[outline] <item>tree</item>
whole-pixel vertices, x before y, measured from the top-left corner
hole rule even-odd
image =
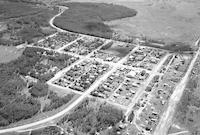
[[[9,123],[13,123],[20,120],[29,118],[36,114],[40,109],[40,104],[35,100],[31,98],[29,98],[25,100],[20,102],[15,102],[8,105],[3,108],[0,112],[0,116],[7,120]]]
[[[33,97],[42,97],[47,95],[48,91],[48,85],[44,83],[38,82],[33,85],[33,86],[29,91]]]
[[[5,126],[7,126],[9,123],[6,119],[1,116],[0,117],[0,127]]]

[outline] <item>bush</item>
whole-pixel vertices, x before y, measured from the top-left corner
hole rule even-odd
[[[61,135],[60,130],[58,127],[50,126],[51,127],[46,127],[43,129],[36,130],[31,132],[31,135]]]
[[[74,96],[74,94],[68,94],[67,96],[61,97],[57,96],[57,94],[52,92],[53,91],[51,91],[48,97],[51,101],[50,104],[51,105],[46,105],[43,110],[43,112],[49,111],[53,111],[51,110],[56,109],[60,107],[65,104],[66,104],[71,101],[71,100]]]
[[[42,97],[47,95],[48,91],[48,85],[43,83],[38,82],[34,84],[33,85],[33,86],[29,91],[33,97]]]
[[[6,119],[1,116],[0,117],[0,127],[7,126],[9,123]]]
[[[166,45],[162,48],[168,50],[169,50],[173,52],[182,52],[189,51],[193,51],[193,49],[190,45],[182,44],[177,44],[173,43],[175,44]]]
[[[109,42],[111,43],[108,43],[101,48],[102,50],[106,50],[110,48],[113,44],[113,42]]]
[[[155,44],[148,40],[147,39],[143,45],[153,47],[162,49],[171,51],[172,52],[179,52],[179,53],[183,52],[194,51],[194,48],[188,44],[180,42],[166,43],[162,46],[159,46]]]
[[[16,102],[14,102],[6,106],[0,110],[0,116],[7,120],[9,123],[13,123],[18,121],[21,120],[30,118],[37,113],[40,109],[40,105],[37,100],[31,99],[33,98],[29,98],[22,101]]]
[[[96,131],[100,131],[104,130],[108,127],[110,126],[114,126],[121,121],[124,117],[123,112],[120,110],[112,106],[107,104],[97,105],[94,103],[92,103],[97,101],[91,101],[86,100],[80,105],[72,112],[61,120],[60,122],[61,124],[65,122],[65,121],[71,123],[73,127],[77,129],[81,132],[86,133],[93,133]]]

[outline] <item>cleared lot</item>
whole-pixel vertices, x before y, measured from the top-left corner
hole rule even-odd
[[[24,49],[19,50],[15,47],[11,47],[3,46],[0,45],[0,63],[4,63],[14,60],[20,56],[22,54],[23,50]]]

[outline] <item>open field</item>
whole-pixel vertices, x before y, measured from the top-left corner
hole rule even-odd
[[[5,63],[16,59],[22,54],[23,50],[24,49],[20,49],[20,50],[15,47],[12,47],[0,46],[0,63]]]
[[[177,41],[186,42],[190,43],[195,41],[200,34],[200,25],[199,27],[200,17],[199,13],[200,11],[199,7],[200,5],[200,1],[198,0],[141,0],[111,0],[107,1],[103,0],[71,0],[77,2],[101,2],[112,3],[122,5],[136,10],[139,13],[135,17],[131,17],[123,19],[112,21],[106,23],[114,30],[126,35],[127,34],[133,36],[145,36],[149,38],[158,39],[163,40],[169,42]]]

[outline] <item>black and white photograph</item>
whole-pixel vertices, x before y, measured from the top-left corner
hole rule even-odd
[[[0,0],[0,135],[200,135],[200,0]]]

